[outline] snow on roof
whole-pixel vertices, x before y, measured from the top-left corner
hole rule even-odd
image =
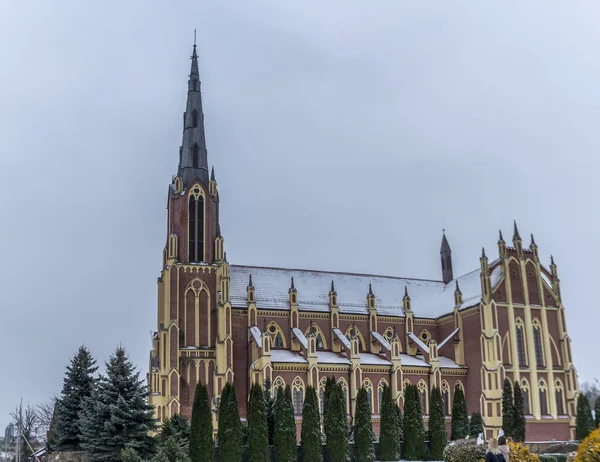
[[[340,330],[339,328],[334,328],[333,331],[334,333],[342,343],[349,351],[351,347],[350,341],[346,338],[346,337]]]
[[[426,362],[424,360],[423,356],[421,355],[412,356],[407,354],[401,354],[400,357],[402,366],[414,366],[429,367],[430,365]]]
[[[263,347],[262,346],[261,336],[262,336],[260,329],[256,326],[252,326],[251,328],[250,326],[250,331],[255,341],[259,348]]]
[[[464,366],[461,366],[456,363],[451,359],[447,357],[443,356],[438,356],[440,368],[464,368]]]
[[[317,362],[323,364],[351,364],[351,361],[346,357],[340,354],[334,352],[322,351],[317,351]]]
[[[456,328],[453,332],[446,337],[442,342],[438,344],[438,351],[452,338],[459,332],[460,328]]]
[[[384,358],[380,356],[370,353],[360,353],[360,361],[361,365],[391,365],[392,363]]]
[[[300,342],[305,349],[308,349],[308,342],[306,338],[299,328],[292,328],[293,333]]]
[[[297,353],[287,350],[271,350],[271,362],[278,363],[307,363],[307,361],[304,357]]]
[[[383,336],[376,331],[372,331],[371,333],[375,338],[386,350],[391,351],[391,346],[389,342],[385,339],[384,340]]]
[[[544,281],[550,287],[548,288],[552,288],[553,286],[551,281],[549,277],[542,271],[540,271],[541,276]]]
[[[329,312],[329,293],[332,279],[337,293],[337,302],[341,313],[367,314],[367,295],[370,282],[376,299],[376,307],[378,314],[386,316],[403,316],[402,301],[405,285],[412,300],[412,309],[416,317],[435,318],[453,312],[455,281],[445,284],[439,281],[361,274],[308,270],[230,265],[231,292],[230,296],[232,304],[237,307],[247,307],[246,290],[250,273],[252,277],[257,307],[264,309],[289,309],[288,291],[293,277],[296,290],[299,309],[305,311]],[[470,306],[481,298],[480,277],[480,269],[456,278],[463,294],[463,306]],[[499,278],[501,271],[494,269],[492,278]]]
[[[429,347],[420,339],[413,333],[409,333],[409,337],[424,351],[422,352],[428,353],[429,351]]]

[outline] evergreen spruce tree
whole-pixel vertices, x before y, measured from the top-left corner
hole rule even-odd
[[[483,419],[481,413],[477,412],[473,412],[470,419],[469,426],[469,436],[476,439],[480,433],[483,433],[484,431]]]
[[[153,440],[148,433],[156,428],[153,416],[153,407],[147,404],[148,392],[145,384],[139,377],[124,348],[118,347],[106,364],[106,376],[101,376],[90,398],[86,399],[85,409],[80,413],[79,428],[82,434],[82,448],[90,453],[93,461],[119,461],[122,449],[129,448],[133,449],[143,458],[148,456],[153,450]]]
[[[94,374],[97,370],[96,362],[92,357],[88,349],[82,344],[67,367],[60,396],[56,404],[56,418],[54,438],[55,442],[53,448],[59,451],[72,451],[81,449],[81,431],[78,425],[79,413],[83,411],[85,400],[90,397],[95,385]]]
[[[432,460],[443,460],[443,451],[447,443],[447,430],[445,420],[444,404],[441,392],[438,387],[433,387],[431,394],[431,398],[429,424],[430,456]]]
[[[322,443],[320,425],[320,419],[319,406],[316,391],[309,385],[306,390],[303,410],[301,434],[302,460],[306,462],[322,462],[323,458],[322,449]]]
[[[130,448],[126,448],[121,451],[121,458],[122,462],[144,462],[143,460],[136,451]]]
[[[421,405],[420,406],[419,392],[416,385],[406,385],[405,394],[404,435],[405,455],[406,460],[419,460],[424,455],[425,449],[425,433]]]
[[[461,387],[457,385],[455,389],[452,409],[451,432],[451,440],[455,440],[464,438],[468,435],[469,429],[469,425],[467,409],[464,393]]]
[[[251,388],[249,403],[248,422],[248,448],[251,462],[270,462],[270,455],[268,443],[268,427],[266,407],[262,387],[258,384],[253,384]]]
[[[274,429],[274,402],[272,394],[272,385],[270,380],[266,379],[264,383],[264,397],[267,415],[268,431],[268,443],[271,447],[273,445]]]
[[[400,424],[399,417],[400,415],[398,406],[393,402],[390,388],[386,384],[383,389],[380,416],[379,459],[383,461],[395,461],[399,459],[400,455]]]
[[[346,462],[348,457],[348,428],[346,404],[344,398],[342,387],[334,381],[330,386],[330,391],[327,400],[327,408],[325,412],[328,420],[326,438],[328,462]]]
[[[201,383],[197,383],[192,411],[192,416],[190,429],[189,452],[190,458],[192,462],[213,462],[213,450],[214,446],[213,439],[212,418],[207,387]]]
[[[234,462],[241,462],[242,458],[242,425],[240,419],[238,403],[236,391],[234,387],[231,383],[227,383],[224,387],[219,406],[218,435],[219,457],[221,461]]]
[[[514,419],[514,415],[515,411],[514,408],[513,393],[510,381],[507,377],[504,381],[502,400],[502,429],[504,430],[505,436],[509,437],[513,436]]]
[[[327,436],[328,421],[327,410],[329,409],[328,402],[332,387],[336,385],[335,379],[329,376],[326,380],[324,394],[324,403],[323,407],[324,411],[323,422],[324,432]]]
[[[283,462],[293,462],[297,460],[296,428],[294,410],[289,386],[286,385],[285,392],[281,386],[278,390],[277,397],[275,404],[275,423],[274,440],[275,460]]]
[[[403,441],[404,435],[404,417],[400,408],[397,404],[394,403],[398,419],[399,429],[399,441]]]
[[[595,415],[595,428],[599,428],[600,426],[600,396],[598,396],[595,401],[594,409]]]
[[[185,417],[180,414],[175,414],[170,418],[166,418],[163,422],[159,437],[163,441],[172,436],[176,438],[178,441],[183,442],[187,445],[189,441],[190,429],[190,423]]]
[[[512,437],[515,441],[520,442],[524,442],[526,434],[526,424],[524,412],[524,404],[522,391],[518,382],[516,382],[514,386],[514,405],[513,422]]]
[[[576,431],[575,439],[582,441],[594,430],[594,423],[588,399],[583,393],[579,393],[577,400]]]
[[[354,437],[355,449],[354,460],[357,462],[375,462],[375,454],[373,446],[374,433],[372,428],[371,411],[369,404],[367,390],[362,386],[357,394],[356,403],[356,414],[354,428]]]
[[[185,443],[175,436],[169,436],[160,444],[156,455],[152,460],[152,462],[190,462],[191,460],[188,454],[188,449]]]

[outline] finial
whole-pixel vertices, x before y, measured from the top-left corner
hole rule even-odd
[[[214,166],[212,166],[211,172],[211,176],[210,180],[212,181],[216,181],[215,179]]]
[[[461,293],[461,289],[460,291],[458,280],[456,280],[456,287],[455,291],[459,293]]]
[[[443,235],[445,235],[445,228],[442,229]]]
[[[405,284],[405,292],[404,297],[408,297],[409,296],[408,293],[407,287]]]
[[[481,258],[487,258],[487,256],[486,256],[484,247],[482,247],[482,253]]]
[[[502,231],[500,228],[499,233],[499,240],[500,242],[504,242],[503,235],[502,236]]]
[[[370,282],[369,285],[369,290],[368,294],[371,295],[373,295],[372,286]]]
[[[334,283],[333,278],[331,281],[331,290],[329,291],[334,292],[335,292]]]
[[[517,225],[516,220],[514,220],[514,229],[513,240],[518,239],[520,240],[521,239],[519,233]]]
[[[295,278],[291,277],[291,289],[294,290],[295,290],[294,283],[294,279]]]
[[[554,259],[552,254],[551,256],[551,265],[555,265]]]
[[[249,276],[249,287],[253,287],[252,277],[250,273]]]
[[[531,233],[531,246],[536,246],[536,245],[533,233]]]

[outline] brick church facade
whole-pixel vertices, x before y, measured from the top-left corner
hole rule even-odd
[[[349,419],[353,416],[357,390],[364,385],[370,397],[374,426],[378,432],[382,386],[389,385],[394,398],[402,408],[404,385],[411,382],[418,387],[426,420],[429,409],[429,391],[434,385],[442,390],[448,423],[456,386],[466,391],[468,412],[480,411],[489,437],[501,429],[501,398],[504,379],[519,383],[524,391],[528,441],[563,440],[573,437],[577,383],[555,261],[547,267],[541,261],[532,235],[529,247],[524,246],[515,223],[511,246],[499,234],[497,258],[488,259],[484,250],[474,271],[457,277],[453,276],[451,248],[444,234],[441,247],[441,281],[312,270],[245,266],[228,263],[219,224],[219,193],[213,170],[209,175],[197,55],[194,45],[177,174],[168,188],[167,242],[163,252],[163,266],[158,282],[157,329],[154,333],[148,377],[150,400],[160,421],[179,412],[189,417],[197,382],[207,383],[214,408],[225,382],[233,382],[238,394],[241,416],[245,417],[250,383],[270,380],[273,385],[290,385],[299,425],[305,388],[313,385],[321,399],[325,378],[333,376],[343,386]]]

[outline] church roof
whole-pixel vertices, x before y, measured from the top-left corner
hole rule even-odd
[[[289,309],[289,299],[288,292],[292,276],[296,290],[299,309],[303,311],[329,312],[329,294],[332,280],[334,280],[338,306],[341,313],[358,314],[367,314],[367,296],[370,283],[376,300],[376,308],[379,315],[386,316],[404,316],[402,305],[402,298],[406,287],[410,295],[412,311],[416,317],[429,318],[436,318],[452,312],[454,307],[454,298],[455,282],[451,280],[447,285],[441,281],[363,274],[296,269],[230,265],[231,292],[229,296],[234,307],[246,307],[247,286],[250,274],[252,275],[256,304],[259,309]],[[476,305],[481,297],[480,270],[478,269],[457,278],[463,295],[463,308]],[[492,288],[496,285],[501,275],[500,265],[491,272]]]

